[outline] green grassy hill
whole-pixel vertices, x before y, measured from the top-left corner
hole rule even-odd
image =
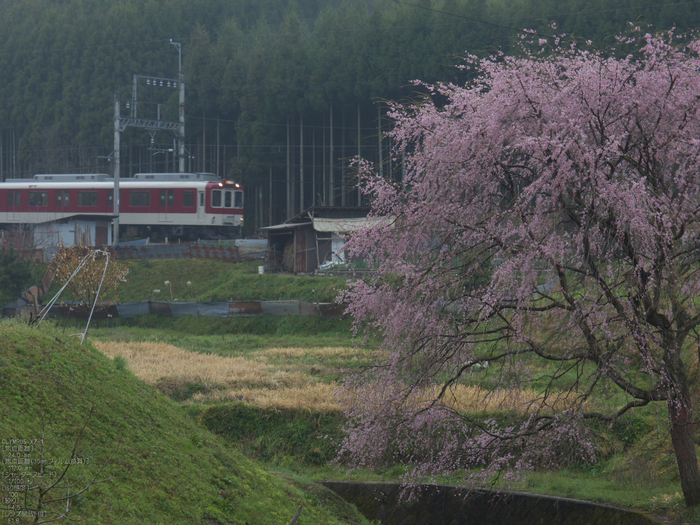
[[[25,480],[29,486],[48,486],[55,481],[60,482],[44,496],[44,501],[76,493],[93,479],[100,481],[72,501],[70,516],[89,524],[247,524],[289,524],[298,508],[303,507],[298,524],[367,523],[356,511],[322,488],[311,486],[295,486],[293,480],[279,478],[225,445],[223,441],[198,425],[174,402],[137,379],[118,358],[112,361],[87,344],[80,346],[78,338],[63,336],[50,325],[39,329],[3,321],[0,325],[0,437],[3,477],[0,495],[7,503],[2,508],[15,507],[24,503],[24,493],[13,494],[9,480]],[[51,511],[65,511],[65,500],[43,507]],[[30,508],[37,499],[37,490],[29,493]],[[73,463],[64,477],[60,477],[66,463]],[[42,456],[45,465],[43,482],[40,470]],[[31,523],[31,518],[24,517],[16,523]],[[4,510],[6,518],[14,510]],[[13,448],[18,442],[24,449]]]
[[[263,261],[237,262],[201,259],[166,259],[162,260],[120,260],[115,263],[127,267],[128,273],[124,282],[120,283],[115,300],[121,302],[138,302],[147,300],[166,301],[173,299],[181,302],[196,301],[217,301],[240,300],[246,301],[269,300],[301,300],[311,302],[333,302],[346,283],[346,279],[341,277],[296,276],[283,273],[259,275],[258,268]],[[45,297],[46,302],[57,293],[63,283],[55,279]],[[42,278],[48,265],[35,265],[37,280]],[[67,289],[61,297],[62,301],[75,299]],[[114,301],[116,296],[108,292],[102,295],[103,300]]]
[[[298,300],[326,302],[334,301],[339,289],[344,287],[346,279],[335,277],[315,277],[311,276],[297,277],[290,274],[258,274],[258,267],[263,261],[255,261],[243,263],[200,259],[140,260],[118,261],[129,268],[129,273],[119,290],[119,299],[124,302],[148,300],[148,299],[169,301],[171,289],[172,296],[180,301],[263,300]]]

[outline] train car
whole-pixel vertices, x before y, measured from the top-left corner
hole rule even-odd
[[[220,179],[211,173],[140,173],[131,178],[119,179],[119,217],[120,229],[131,237],[172,238],[190,239],[231,237],[240,235],[243,224],[244,188],[234,181]],[[107,174],[40,174],[31,179],[12,179],[0,184],[0,227],[39,224],[79,217],[114,218],[114,179]]]

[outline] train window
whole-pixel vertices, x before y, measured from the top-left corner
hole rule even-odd
[[[113,208],[113,190],[109,190],[107,196],[108,203],[108,207]]]
[[[231,208],[232,200],[232,198],[231,191],[226,191],[225,194],[225,198],[224,207],[227,208]]]
[[[150,191],[129,191],[129,205],[133,207],[146,207],[150,205]]]
[[[165,206],[172,207],[174,203],[174,194],[173,190],[160,190],[160,206]],[[166,194],[167,196],[167,204],[166,201]]]
[[[241,191],[236,191],[234,194],[234,208],[242,208],[243,206],[243,192]]]
[[[212,193],[212,206],[215,207],[221,207],[222,201],[222,191],[220,190],[213,190]]]
[[[184,190],[183,193],[183,207],[190,207],[194,206],[194,190]]]
[[[63,191],[64,190],[58,190],[56,193],[56,203],[57,207],[64,207],[69,206],[69,193],[67,190]]]
[[[20,206],[21,200],[21,194],[19,190],[10,190],[8,193],[8,205],[11,206]]]
[[[28,204],[30,206],[35,206],[40,207],[48,205],[48,195],[46,191],[29,191]]]
[[[83,207],[96,207],[98,204],[98,191],[78,191],[78,206]]]

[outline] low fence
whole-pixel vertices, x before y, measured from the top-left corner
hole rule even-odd
[[[263,259],[267,248],[267,240],[251,239],[239,239],[231,241],[202,241],[194,243],[158,244],[151,244],[145,241],[119,244],[102,248],[111,253],[114,258],[119,260],[142,259],[146,260],[167,259],[185,259],[192,258],[222,260],[237,262],[243,262]],[[57,246],[40,249],[26,250],[21,251],[24,258],[40,263],[49,263],[57,251]]]
[[[201,303],[193,302],[175,302],[147,301],[136,303],[125,303],[105,305],[97,307],[92,318],[133,318],[138,316],[151,314],[167,317],[182,317],[186,316],[207,317],[296,316],[320,316],[324,318],[341,318],[344,314],[344,306],[333,303],[312,303],[294,300],[285,301],[226,301]],[[88,318],[90,309],[86,306],[67,303],[53,305],[46,318]],[[28,317],[35,313],[32,306],[10,307],[5,306],[2,311],[3,317]]]
[[[257,260],[264,257],[267,246],[267,240],[238,240],[233,243],[224,243],[220,244],[210,243],[164,244],[116,245],[107,249],[119,260],[134,259],[176,259],[193,258],[223,260],[238,262]]]

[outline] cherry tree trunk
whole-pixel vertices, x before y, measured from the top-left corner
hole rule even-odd
[[[682,488],[687,507],[691,507],[700,504],[700,474],[693,436],[692,412],[690,399],[685,393],[677,399],[669,400],[669,408],[672,444],[675,452],[680,475]]]

